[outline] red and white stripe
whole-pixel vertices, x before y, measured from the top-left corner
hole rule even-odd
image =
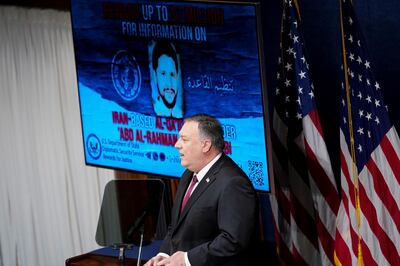
[[[336,214],[338,209],[339,203],[335,180],[317,112],[313,111],[302,119],[303,131],[292,143],[287,143],[287,127],[276,112],[274,114],[273,135],[275,180],[272,186],[271,203],[275,222],[277,245],[281,264],[290,265],[333,265],[334,238]]]
[[[358,247],[358,236],[361,240],[362,259],[365,265],[400,265],[400,158],[399,154],[400,148],[400,143],[398,135],[395,129],[391,128],[371,155],[371,157],[359,174],[360,226],[358,229],[357,223],[354,180],[351,167],[352,159],[342,131],[340,136],[341,148],[341,167],[342,201],[337,221],[336,244],[336,253],[341,265],[353,265],[357,263]]]

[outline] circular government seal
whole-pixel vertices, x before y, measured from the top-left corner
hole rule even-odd
[[[124,50],[119,50],[115,55],[112,61],[111,68],[111,75],[114,87],[120,96],[126,101],[130,101],[136,98],[139,93],[141,85],[141,74],[139,66],[136,61],[136,60],[128,51]]]
[[[100,141],[98,137],[94,134],[91,134],[87,137],[86,142],[86,148],[90,157],[91,157],[96,160],[100,158],[102,151],[102,149]]]

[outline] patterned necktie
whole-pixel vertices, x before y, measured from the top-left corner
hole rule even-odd
[[[198,181],[197,176],[195,175],[193,175],[193,177],[191,181],[190,185],[186,193],[182,202],[181,209],[180,211],[182,212],[184,208],[187,203],[188,200],[191,195],[194,188],[194,187]]]

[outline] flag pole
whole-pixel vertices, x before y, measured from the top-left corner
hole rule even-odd
[[[301,21],[301,18],[299,10],[298,1],[297,0],[293,0],[295,7],[295,8],[299,21]]]
[[[341,37],[342,44],[343,66],[343,71],[344,75],[347,106],[348,121],[350,138],[350,145],[352,160],[352,177],[354,184],[355,199],[356,211],[357,223],[358,245],[358,252],[357,256],[358,260],[358,265],[360,266],[364,265],[363,261],[361,245],[360,226],[361,226],[360,209],[359,184],[356,162],[354,139],[354,133],[352,119],[350,92],[350,88],[348,78],[347,64],[346,53],[344,30],[343,23],[342,4],[342,0],[339,0],[340,4],[340,15]],[[341,265],[335,251],[334,258],[335,256],[335,265]]]

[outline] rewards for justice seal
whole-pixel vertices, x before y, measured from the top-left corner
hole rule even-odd
[[[112,61],[111,68],[111,73],[113,84],[115,89],[122,98],[127,101],[131,101],[136,98],[140,91],[141,83],[141,74],[139,66],[134,58],[128,51],[124,50],[119,50],[115,55]]]

